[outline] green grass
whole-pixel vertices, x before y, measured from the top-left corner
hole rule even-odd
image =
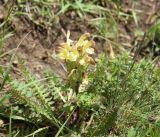
[[[115,59],[113,59],[101,57],[95,71],[91,73],[89,77],[90,81],[85,90],[77,95],[76,104],[72,104],[69,99],[67,102],[62,102],[61,98],[58,93],[60,91],[65,98],[69,89],[62,84],[60,84],[60,78],[48,72],[46,79],[43,80],[35,78],[27,72],[23,74],[26,78],[24,83],[13,79],[10,83],[12,87],[11,94],[17,101],[12,106],[14,119],[21,117],[24,121],[36,124],[38,128],[40,125],[56,127],[58,123],[59,131],[57,131],[57,136],[59,133],[64,136],[66,133],[72,135],[76,134],[81,136],[83,135],[90,136],[99,136],[114,135],[118,134],[120,136],[129,135],[134,133],[136,136],[149,135],[153,134],[153,137],[159,133],[160,126],[159,121],[159,106],[160,96],[159,92],[160,86],[160,71],[155,67],[153,62],[144,60],[134,64],[131,70],[131,68],[133,61],[131,57],[127,53]],[[73,127],[67,125],[72,121],[69,117],[77,111],[76,106],[78,106],[79,117]],[[59,123],[63,123],[62,119],[57,115],[62,115],[66,114],[65,118],[66,122],[62,125]],[[74,108],[72,113],[69,108]],[[48,84],[44,84],[44,81],[46,81]],[[117,133],[113,132],[115,128]],[[58,106],[54,106],[55,102]],[[153,119],[151,123],[150,119]]]

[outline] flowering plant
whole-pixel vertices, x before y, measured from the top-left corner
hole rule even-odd
[[[90,56],[95,53],[93,47],[95,43],[91,40],[89,40],[90,34],[88,33],[82,35],[77,42],[72,41],[69,37],[70,37],[70,33],[68,30],[67,34],[67,38],[66,42],[61,44],[61,47],[59,47],[59,52],[58,57],[66,62],[67,70],[67,82],[69,86],[70,87],[74,90],[77,95],[79,91],[79,87],[83,80],[87,78],[87,74],[86,71],[89,65],[95,65],[95,60]]]

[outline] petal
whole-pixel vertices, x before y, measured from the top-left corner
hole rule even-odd
[[[85,65],[86,63],[84,58],[83,58],[79,61],[80,65]]]
[[[68,59],[68,60],[72,61],[76,61],[78,57],[78,55],[73,53],[74,52],[70,52]]]
[[[94,42],[93,41],[87,41],[84,43],[84,45],[83,45],[83,53],[93,54],[94,53],[94,49],[90,48],[92,46],[94,45]],[[91,52],[90,50],[92,50]],[[89,50],[88,50],[89,49]],[[93,52],[93,53],[92,52]]]
[[[94,49],[92,48],[87,48],[86,51],[86,53],[91,54],[95,53],[94,52]]]
[[[88,56],[87,59],[90,64],[95,65],[96,64],[93,58]]]
[[[85,45],[82,45],[86,48],[90,47],[95,45],[95,42],[94,41],[90,41],[86,40],[83,44]]]
[[[66,59],[66,55],[62,53],[61,52],[58,56],[59,58],[63,60]]]
[[[67,34],[66,38],[67,36],[67,41],[69,39],[70,35],[70,31],[68,29]]]
[[[70,35],[70,31],[67,31],[67,37],[66,35],[67,40],[67,44],[70,45],[71,44],[71,40],[69,39]]]
[[[69,51],[70,49],[71,51],[71,46],[69,44],[65,43],[63,46],[63,48]]]
[[[82,46],[83,42],[88,38],[89,38],[90,34],[88,33],[84,34],[83,34],[78,41],[76,45],[76,47]]]

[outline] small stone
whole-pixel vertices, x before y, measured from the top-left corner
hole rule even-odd
[[[14,60],[12,64],[14,68],[15,66],[17,69],[18,65],[18,61],[16,59],[15,62]]]

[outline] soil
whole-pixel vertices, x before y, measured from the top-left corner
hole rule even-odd
[[[61,69],[62,67],[57,61],[53,59],[50,55],[52,55],[56,49],[61,43],[65,41],[65,37],[64,32],[70,29],[71,33],[71,39],[77,40],[82,33],[88,32],[94,34],[95,29],[90,26],[88,20],[84,19],[83,20],[78,17],[74,11],[70,11],[64,15],[60,16],[58,23],[54,25],[52,29],[48,32],[47,28],[43,28],[32,23],[28,18],[24,17],[18,18],[14,18],[11,24],[12,28],[15,32],[14,36],[11,37],[6,43],[4,47],[4,53],[17,47],[17,46],[26,35],[28,32],[29,34],[23,41],[18,50],[16,54],[16,57],[13,63],[14,63],[15,68],[17,67],[18,59],[22,59],[27,67],[39,77],[43,70],[48,69],[52,70],[59,74],[64,75],[64,71]],[[135,7],[139,11],[136,16],[141,19],[137,27],[133,20],[127,22],[121,21],[119,26],[120,34],[120,43],[125,47],[127,42],[127,47],[133,48],[133,44],[136,39],[134,35],[134,30],[138,28],[143,31],[147,31],[147,29],[156,21],[152,17],[160,12],[160,0],[140,0]],[[122,11],[125,13],[131,13],[131,8],[132,2],[128,0],[123,0],[122,5]],[[99,52],[103,50],[102,45],[105,43],[101,40],[96,40],[96,51]],[[2,63],[6,64],[7,60],[5,57]],[[18,71],[16,72],[17,69],[15,69],[15,72],[18,73]],[[4,14],[1,15],[1,19]]]

